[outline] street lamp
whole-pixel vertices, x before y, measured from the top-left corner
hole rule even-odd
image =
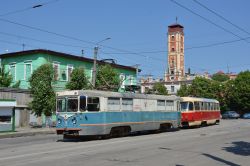
[[[106,38],[96,43],[96,46],[94,48],[94,62],[93,67],[92,78],[92,82],[93,88],[95,88],[96,78],[96,64],[98,51],[100,43],[110,39],[112,38]]]

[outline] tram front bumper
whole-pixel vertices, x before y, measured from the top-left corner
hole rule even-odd
[[[64,134],[62,135],[69,134],[78,134],[80,133],[78,132],[82,130],[78,128],[63,128],[59,129],[56,129],[56,133],[59,135]]]

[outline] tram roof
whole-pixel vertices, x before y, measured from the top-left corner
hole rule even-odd
[[[182,101],[197,101],[206,102],[210,102],[219,103],[217,100],[213,99],[204,98],[192,97],[181,97],[182,99]]]
[[[73,90],[69,91],[65,91],[57,92],[57,96],[75,96],[80,95],[96,97],[113,97],[126,98],[130,98],[147,99],[152,99],[169,100],[180,100],[181,98],[177,96],[173,95],[168,96],[160,95],[147,94],[143,94],[128,92],[123,93],[115,92],[106,91],[92,90]]]

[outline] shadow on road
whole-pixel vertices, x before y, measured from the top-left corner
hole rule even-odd
[[[81,136],[67,135],[66,137],[58,139],[57,142],[82,142],[98,140],[103,140],[116,138],[123,137],[138,137],[147,135],[151,135],[163,133],[168,132],[175,132],[179,130],[178,128],[171,128],[173,129],[168,129],[164,131],[147,131],[135,132],[130,134],[126,136],[112,136],[108,135],[100,136]]]
[[[233,145],[230,147],[224,147],[223,150],[226,150],[228,152],[235,153],[233,154],[245,156],[250,156],[250,144],[249,142],[239,141],[237,142],[232,142]]]
[[[203,153],[201,154],[212,159],[220,162],[230,166],[241,166],[239,165],[234,163],[223,159],[212,155],[205,153]]]

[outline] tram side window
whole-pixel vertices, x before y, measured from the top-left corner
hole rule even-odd
[[[170,100],[167,100],[166,103],[166,110],[169,111],[173,111],[174,109],[174,101]]]
[[[218,103],[216,103],[216,110],[220,110],[220,107]]]
[[[195,111],[196,110],[200,110],[200,106],[199,102],[194,102]]]
[[[205,110],[205,106],[204,102],[201,102],[201,110]]]
[[[207,110],[210,110],[210,103],[207,103]]]
[[[212,110],[215,110],[215,103],[211,103],[212,106],[211,107]]]
[[[100,110],[100,106],[99,99],[98,97],[88,97],[87,110],[90,112],[95,111],[99,111]]]
[[[122,101],[122,111],[133,111],[133,99],[127,98],[123,98]]]
[[[204,103],[205,110],[207,111],[208,109],[208,103]]]
[[[165,109],[165,100],[157,100],[157,110],[160,111],[164,111]]]
[[[86,97],[84,96],[80,96],[80,111],[82,112],[86,111]]]
[[[157,100],[157,106],[165,106],[165,100]]]
[[[210,105],[209,109],[212,110],[213,110],[213,103],[209,103],[209,107]]]
[[[189,110],[192,111],[193,111],[193,103],[191,102],[189,102]]]
[[[108,98],[108,111],[120,111],[120,98],[114,98],[110,97],[112,98]]]
[[[68,110],[66,111],[71,112],[77,112],[78,110],[78,99],[70,99],[69,97],[68,101],[68,105],[67,103],[68,107]]]

